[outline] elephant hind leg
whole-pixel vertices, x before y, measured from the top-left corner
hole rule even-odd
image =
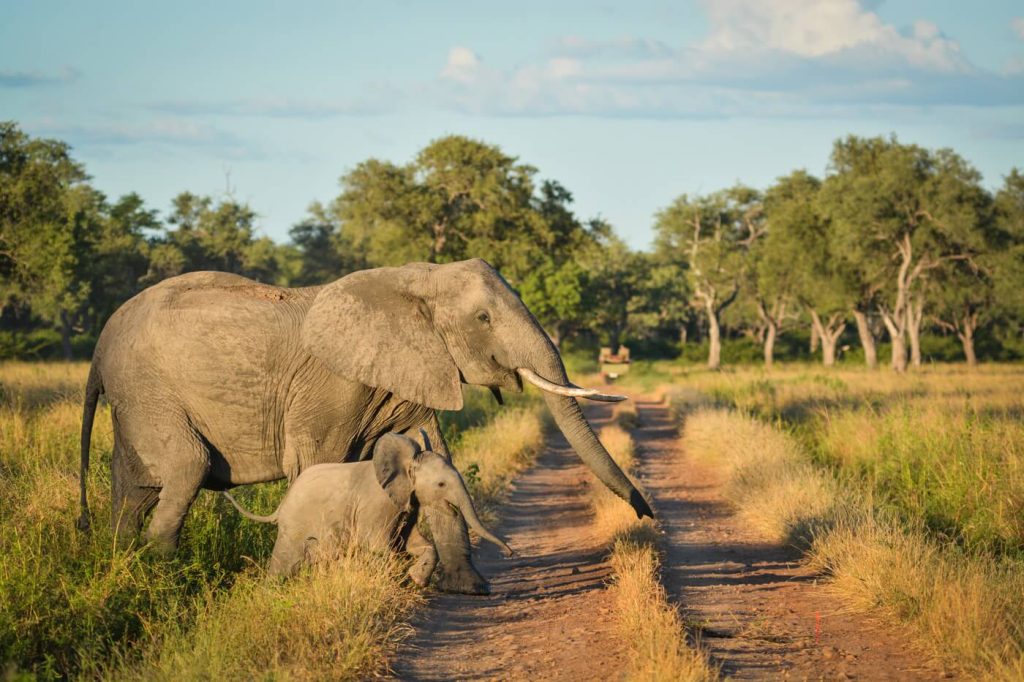
[[[152,508],[157,501],[159,490],[147,474],[136,454],[126,443],[115,422],[114,441],[112,460],[112,526],[115,536],[116,546],[123,548],[128,546],[138,537],[144,517]]]
[[[209,453],[201,437],[191,427],[185,418],[169,420],[140,433],[133,433],[132,445],[143,461],[152,462],[158,477],[159,494],[145,536],[154,550],[165,555],[171,554],[176,550],[181,529],[187,514],[209,472],[211,465]]]

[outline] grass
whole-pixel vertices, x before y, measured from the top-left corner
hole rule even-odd
[[[404,625],[420,598],[401,582],[400,559],[351,553],[284,584],[265,581],[262,570],[273,546],[274,528],[241,519],[218,494],[202,491],[188,516],[176,557],[163,561],[135,548],[115,551],[109,526],[111,431],[109,409],[102,405],[95,422],[88,488],[95,524],[89,536],[74,530],[78,511],[78,449],[82,394],[88,368],[86,363],[2,363],[0,369],[0,667],[6,674],[47,680],[73,677],[138,678],[250,678],[258,677],[362,679],[385,671],[388,655],[409,629]],[[531,396],[512,397],[511,405],[499,413],[489,394],[468,394],[466,414],[445,415],[445,426],[458,464],[484,499],[498,499],[505,481],[539,448],[542,419]],[[247,507],[264,514],[276,508],[285,490],[283,482],[243,487],[238,495]]]
[[[767,539],[804,546],[811,564],[832,578],[829,586],[849,605],[862,611],[879,610],[910,626],[932,654],[976,676],[998,679],[1021,679],[1024,669],[1024,565],[1014,554],[973,549],[935,532],[926,515],[913,515],[911,507],[892,503],[889,496],[875,495],[875,486],[847,473],[842,468],[822,467],[800,438],[741,411],[699,405],[682,409],[684,446],[692,455],[714,464],[727,478],[726,494],[739,513]],[[857,452],[883,462],[897,453],[871,450],[877,443],[860,428],[839,442],[857,442]],[[951,490],[953,484],[937,473],[923,480],[941,491]],[[692,395],[675,397],[675,405],[694,403]],[[917,436],[925,442],[931,437],[927,431]],[[923,497],[937,494],[933,491],[918,491]],[[990,506],[999,507],[1001,501],[992,499]],[[914,423],[901,427],[913,432]]]
[[[170,627],[143,653],[141,660],[129,665],[99,666],[98,676],[124,680],[235,679],[262,679],[357,680],[386,673],[389,648],[409,634],[405,619],[421,598],[414,592],[400,587],[404,564],[392,554],[369,554],[350,546],[328,561],[320,561],[290,581],[267,580],[260,572],[249,572],[225,593],[210,591],[200,599],[197,615],[190,627]]]
[[[597,531],[609,539],[614,580],[611,588],[615,604],[615,617],[629,652],[628,680],[701,682],[718,679],[719,673],[702,648],[692,645],[679,611],[671,604],[660,581],[661,559],[657,546],[657,532],[649,518],[638,522],[630,508],[602,485],[591,487],[590,500]],[[613,410],[611,423],[600,430],[600,438],[616,462],[628,475],[632,475],[637,463],[636,446],[625,424],[638,424],[636,407],[631,405]]]

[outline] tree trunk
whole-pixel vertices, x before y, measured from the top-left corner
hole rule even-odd
[[[72,347],[71,343],[72,325],[70,317],[66,310],[60,311],[61,331],[61,338],[63,355],[65,360],[69,361],[73,360]]]
[[[817,327],[812,322],[809,351],[812,356],[817,353],[819,342],[819,332]]]
[[[957,334],[962,344],[963,350],[968,367],[975,367],[977,364],[977,359],[975,351],[973,336],[973,329],[969,329]]]
[[[890,362],[893,369],[897,372],[905,372],[907,368],[907,359],[905,339],[905,329],[901,326],[887,313],[882,313],[883,321],[889,334],[891,342],[891,358]]]
[[[774,321],[769,319],[767,321],[764,342],[764,361],[766,369],[773,367],[774,353],[774,349],[777,333],[777,326]]]
[[[682,351],[685,346],[687,342],[687,338],[688,334],[687,327],[684,325],[679,328],[679,341],[680,351]]]
[[[859,339],[864,350],[866,366],[873,369],[877,367],[877,351],[874,336],[870,327],[866,313],[860,310],[854,309],[853,313],[857,324]]]
[[[908,319],[907,329],[910,343],[911,359],[911,365],[914,367],[920,367],[922,363],[922,356],[920,342],[920,332],[923,316],[923,300],[919,298],[909,306],[907,311]]]
[[[829,316],[827,324],[823,322],[819,314],[813,309],[808,309],[812,320],[812,329],[819,338],[822,348],[823,364],[828,367],[834,366],[836,361],[836,347],[839,339],[846,326],[846,322],[842,314],[834,313]]]
[[[978,325],[979,313],[967,311],[964,315],[957,333],[962,345],[966,361],[969,367],[975,367],[977,364],[977,358],[974,343],[974,335]]]
[[[719,322],[717,318],[717,313],[712,306],[707,306],[708,318],[709,344],[709,352],[707,366],[709,369],[716,370],[720,368],[721,344]]]

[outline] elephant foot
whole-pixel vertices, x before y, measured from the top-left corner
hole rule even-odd
[[[438,587],[441,591],[456,594],[479,595],[489,595],[491,592],[489,583],[471,567],[467,569],[451,571],[444,570],[438,582]]]
[[[424,560],[422,559],[410,568],[407,574],[411,581],[419,587],[424,588],[428,586],[434,571],[436,563],[436,557],[431,560]]]

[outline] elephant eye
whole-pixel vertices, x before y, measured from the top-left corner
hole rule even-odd
[[[476,317],[478,321],[485,324],[490,322],[490,318],[489,314],[485,311],[479,311]]]
[[[445,487],[445,481],[444,483],[443,481],[438,483],[438,487]]]

